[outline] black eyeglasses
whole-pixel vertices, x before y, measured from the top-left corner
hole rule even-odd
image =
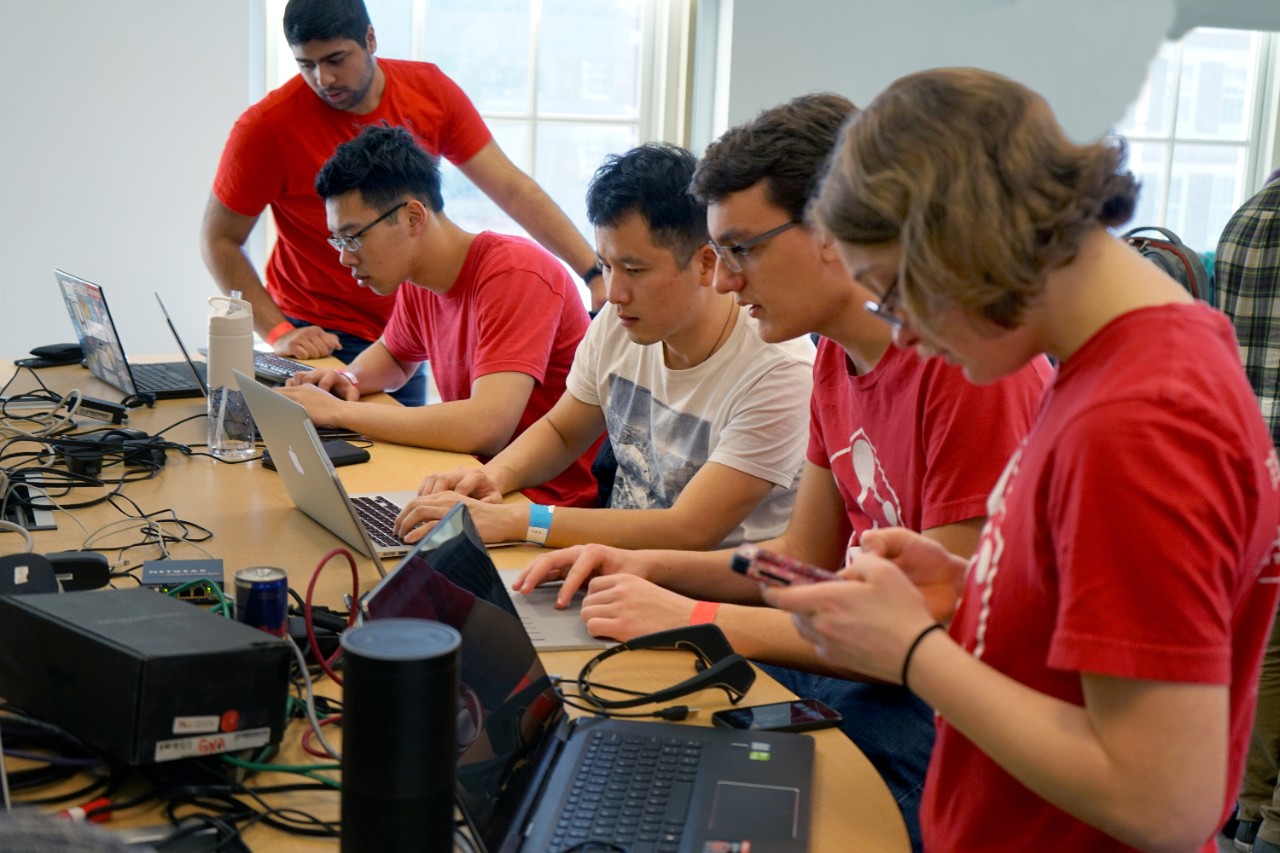
[[[726,246],[718,244],[713,240],[707,241],[719,258],[729,270],[735,273],[739,273],[743,271],[742,263],[752,248],[796,225],[801,224],[799,220],[793,220],[744,241]]]
[[[901,278],[895,278],[879,301],[871,300],[864,301],[864,308],[877,317],[894,327],[901,327],[905,321],[894,312],[891,302]]]
[[[329,244],[338,251],[357,252],[363,247],[360,238],[375,226],[408,204],[408,200],[393,207],[382,214],[376,219],[350,236],[333,234],[327,239]]]

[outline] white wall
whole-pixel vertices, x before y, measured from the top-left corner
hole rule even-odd
[[[249,101],[249,32],[251,0],[26,0],[6,6],[12,26],[5,40],[4,128],[0,136],[0,236],[11,271],[0,290],[0,354],[18,356],[38,344],[75,340],[51,270],[56,266],[103,285],[128,353],[176,351],[151,293],[159,290],[189,344],[203,346],[206,297],[217,292],[199,256],[198,227],[221,149],[232,124]]]
[[[777,0],[723,0],[720,10],[733,18],[727,30],[730,76],[727,115],[728,127],[747,120],[762,109],[808,91],[834,90],[863,105],[897,77],[925,68],[951,66],[975,66],[1005,74],[1033,88],[1048,99],[1069,133],[1078,139],[1094,139],[1121,118],[1146,77],[1148,64],[1175,20],[1175,0],[813,0],[789,5],[788,14],[779,14]]]

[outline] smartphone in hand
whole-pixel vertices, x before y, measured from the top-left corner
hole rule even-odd
[[[737,572],[770,585],[783,586],[829,581],[838,579],[836,573],[749,544],[738,547],[731,557],[731,568]]]

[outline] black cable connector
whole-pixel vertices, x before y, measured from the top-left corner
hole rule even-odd
[[[652,716],[666,720],[673,721],[681,721],[686,719],[690,716],[697,713],[698,708],[681,705],[661,709],[653,713]]]

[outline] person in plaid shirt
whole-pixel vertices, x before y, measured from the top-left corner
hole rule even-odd
[[[1247,201],[1230,219],[1217,246],[1214,268],[1216,306],[1233,319],[1247,376],[1258,398],[1274,444],[1280,449],[1280,311],[1276,311],[1280,300],[1280,169],[1271,174],[1262,190]],[[1274,625],[1263,660],[1259,683],[1256,716],[1239,797],[1235,841],[1236,850],[1269,853],[1280,851],[1280,787],[1277,783],[1277,763],[1280,756],[1280,633]]]
[[[1262,189],[1233,214],[1220,239],[1214,260],[1215,300],[1217,307],[1233,319],[1247,375],[1257,395],[1275,445],[1280,448],[1280,313],[1276,309],[1280,294],[1280,172],[1273,172]]]

